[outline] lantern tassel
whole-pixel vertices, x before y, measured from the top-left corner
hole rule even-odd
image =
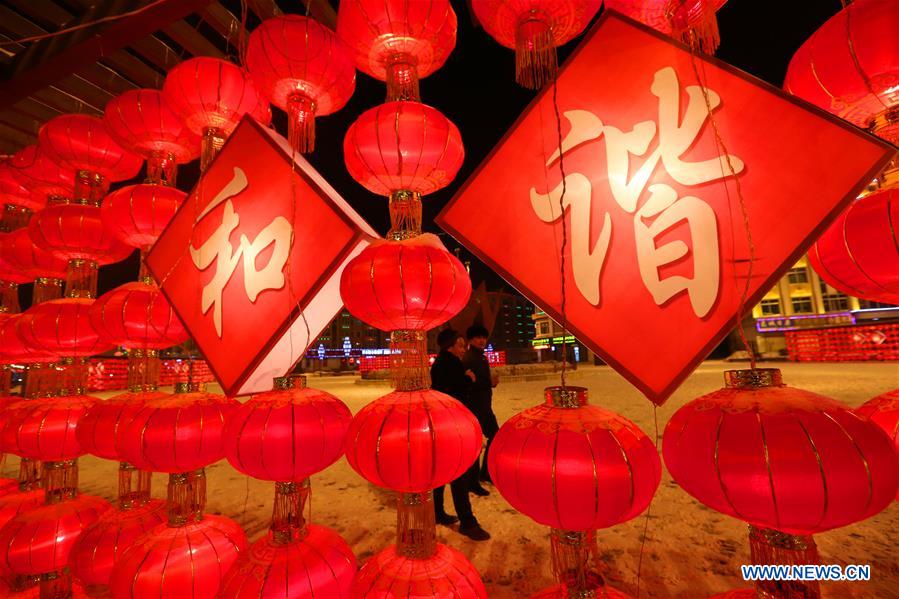
[[[399,330],[391,332],[391,377],[395,388],[400,391],[408,391],[425,389],[430,386],[429,356],[427,350],[427,339],[424,331],[416,330]]]
[[[710,0],[700,0],[698,4],[694,1],[680,0],[670,0],[666,10],[666,14],[671,25],[673,35],[689,46],[695,51],[700,51],[709,55],[714,54],[720,44],[720,39],[715,6]]]
[[[18,487],[21,492],[26,492],[40,487],[42,466],[40,461],[27,458],[21,458],[20,463],[18,479],[19,482]]]
[[[750,549],[752,564],[759,565],[779,564],[791,565],[819,564],[820,560],[816,545],[811,535],[793,535],[774,530],[749,526]],[[777,580],[756,581],[757,594],[761,597],[770,597],[796,599],[821,599],[818,581]]]
[[[141,506],[145,504],[150,500],[151,490],[152,473],[147,471],[139,470],[132,465],[126,462],[120,462],[119,467],[119,475],[118,506],[120,510],[126,510]]]
[[[558,68],[554,39],[551,29],[545,20],[536,18],[529,18],[519,24],[516,33],[516,82],[523,87],[536,90],[542,89],[546,84],[554,79]]]
[[[176,473],[170,474],[167,491],[168,511],[168,526],[173,527],[180,527],[201,520],[205,511],[206,495],[206,480],[204,468],[192,472]]]
[[[77,496],[78,476],[77,460],[66,460],[64,461],[47,461],[42,464],[43,477],[42,478],[46,504],[53,504],[73,499]]]
[[[420,102],[419,79],[417,69],[417,63],[415,58],[406,54],[397,54],[391,56],[386,67],[387,102],[398,101],[409,101]]]
[[[590,592],[603,588],[604,582],[597,569],[597,549],[595,531],[591,530],[583,532],[552,529],[551,536],[551,553],[553,573],[559,583],[564,585],[570,596],[588,596]]]
[[[201,172],[205,172],[209,167],[220,149],[224,146],[225,138],[224,134],[218,128],[210,127],[204,130],[201,142]]]
[[[177,172],[178,166],[174,156],[171,152],[167,152],[156,150],[150,154],[147,160],[147,174],[146,183],[174,187],[177,181]]]
[[[436,519],[431,491],[420,493],[398,493],[397,530],[397,554],[412,559],[427,559],[435,554],[437,549],[436,530]]]
[[[287,101],[288,127],[288,138],[291,145],[297,152],[304,154],[310,153],[314,150],[315,138],[315,103],[306,95],[299,93],[289,94]]]
[[[40,599],[69,599],[73,596],[72,575],[68,567],[66,567],[60,570],[40,575],[40,588],[39,595]]]
[[[306,479],[300,482],[275,482],[275,495],[272,520],[270,528],[273,540],[276,544],[285,545],[303,538],[307,534],[306,523],[303,511],[310,493],[310,481]]]

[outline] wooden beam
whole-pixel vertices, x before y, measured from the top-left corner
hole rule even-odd
[[[227,58],[223,52],[195,29],[186,22],[182,20],[174,23],[163,30],[173,41],[195,56],[208,56],[223,59]]]
[[[52,0],[7,0],[8,3],[21,13],[27,15],[31,20],[45,28],[52,27],[59,29],[74,19],[73,14],[69,12]]]
[[[160,70],[166,72],[180,62],[180,52],[156,37],[152,35],[148,35],[134,40],[130,43],[130,49]]]
[[[153,88],[160,87],[164,79],[164,75],[146,64],[127,50],[122,49],[115,52],[97,62],[101,65],[107,65],[134,83],[139,87],[148,88]]]
[[[283,13],[274,0],[248,0],[248,4],[251,10],[258,16],[261,21],[272,17],[281,15]]]
[[[162,0],[155,4],[147,4],[142,0],[115,0],[109,3],[97,3],[102,15],[120,14],[141,6],[147,7],[142,13],[123,18],[101,25],[47,39],[33,44],[15,60],[0,91],[0,110],[9,106],[56,81],[151,34],[209,5],[213,0]],[[97,11],[90,11],[91,19],[96,17]]]
[[[8,125],[7,122],[9,112],[4,112],[0,114],[0,153],[8,155],[13,153],[26,146],[36,142],[36,137],[21,131]]]
[[[200,13],[202,19],[215,29],[217,33],[233,46],[235,46],[240,27],[240,23],[239,19],[219,2],[213,2]]]
[[[125,91],[137,88],[136,84],[124,78],[114,70],[100,62],[96,62],[86,66],[79,71],[76,75],[113,95],[121,94]]]
[[[306,5],[310,16],[319,22],[336,31],[337,16],[336,12],[328,0],[302,0],[303,4]]]

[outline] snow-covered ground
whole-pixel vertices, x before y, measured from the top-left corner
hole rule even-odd
[[[637,572],[644,526],[646,531],[640,585],[640,597],[698,598],[747,585],[741,581],[739,565],[749,561],[746,525],[702,506],[678,488],[666,471],[648,514],[598,534],[600,552],[609,584],[637,596]],[[491,597],[502,599],[522,598],[551,584],[548,531],[512,509],[494,489],[490,497],[471,497],[477,518],[494,537],[483,544],[470,541],[451,528],[437,527],[441,540],[465,552],[480,572]],[[334,528],[349,542],[361,562],[393,542],[395,534],[394,500],[391,493],[375,488],[354,473],[343,458],[313,479],[312,520]],[[828,583],[823,586],[825,598],[896,598],[899,585],[899,560],[894,549],[899,545],[899,504],[895,504],[869,521],[815,536],[823,563],[871,564],[871,583]],[[722,371],[739,365],[710,362],[703,363],[663,407],[657,409],[609,367],[583,367],[571,376],[569,384],[588,386],[592,403],[620,412],[652,436],[657,424],[660,435],[670,415],[685,402],[723,386]],[[899,386],[899,366],[895,363],[781,364],[786,383],[839,399],[854,407],[875,396]],[[266,530],[272,507],[273,485],[246,478],[223,462],[208,468],[208,511],[236,518],[253,541]],[[558,381],[499,384],[493,402],[500,424],[514,414],[541,401],[543,387]],[[310,386],[326,390],[340,397],[355,413],[368,402],[390,390],[385,386],[356,385],[353,377],[309,377]],[[81,489],[86,492],[114,499],[117,465],[91,457],[81,458]],[[154,495],[165,496],[165,477],[156,474]],[[7,475],[11,475],[17,461],[8,460]],[[452,511],[451,497],[447,491],[448,510]]]

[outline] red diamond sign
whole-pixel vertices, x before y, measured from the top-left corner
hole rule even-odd
[[[287,372],[343,306],[338,287],[343,266],[377,235],[300,155],[294,155],[286,139],[246,117],[234,132],[147,257],[147,265],[208,362],[227,395],[241,395],[271,388],[271,378]]]
[[[881,170],[896,149],[714,58],[694,56],[685,47],[629,19],[607,11],[558,74],[555,106],[552,85],[539,95],[436,219],[439,224],[558,322],[562,322],[560,263],[564,221],[566,226],[565,277],[567,328],[656,403],[661,404],[734,326],[742,308],[750,308],[802,254],[834,216]],[[748,216],[755,259],[750,272],[750,248],[740,204]]]

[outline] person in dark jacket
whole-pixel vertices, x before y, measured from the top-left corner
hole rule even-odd
[[[500,428],[492,408],[492,390],[498,383],[498,377],[491,372],[488,360],[485,354],[485,350],[489,334],[484,326],[476,324],[468,328],[466,335],[468,339],[468,350],[463,358],[464,367],[472,372],[475,378],[474,383],[469,391],[467,404],[477,418],[487,442],[478,478],[473,476],[471,491],[477,495],[489,495],[489,491],[482,486],[480,482],[492,483],[488,469],[488,455],[493,439]]]
[[[465,339],[454,330],[448,329],[440,332],[437,339],[440,351],[431,368],[432,388],[455,398],[467,406],[468,392],[474,381],[474,374],[464,368],[461,359],[465,352],[466,346]],[[477,476],[478,461],[473,466],[450,484],[453,501],[458,518],[447,513],[444,508],[444,486],[433,490],[436,521],[447,526],[460,520],[460,533],[474,540],[480,541],[489,539],[490,535],[479,524],[473,513],[469,496],[472,478]]]

